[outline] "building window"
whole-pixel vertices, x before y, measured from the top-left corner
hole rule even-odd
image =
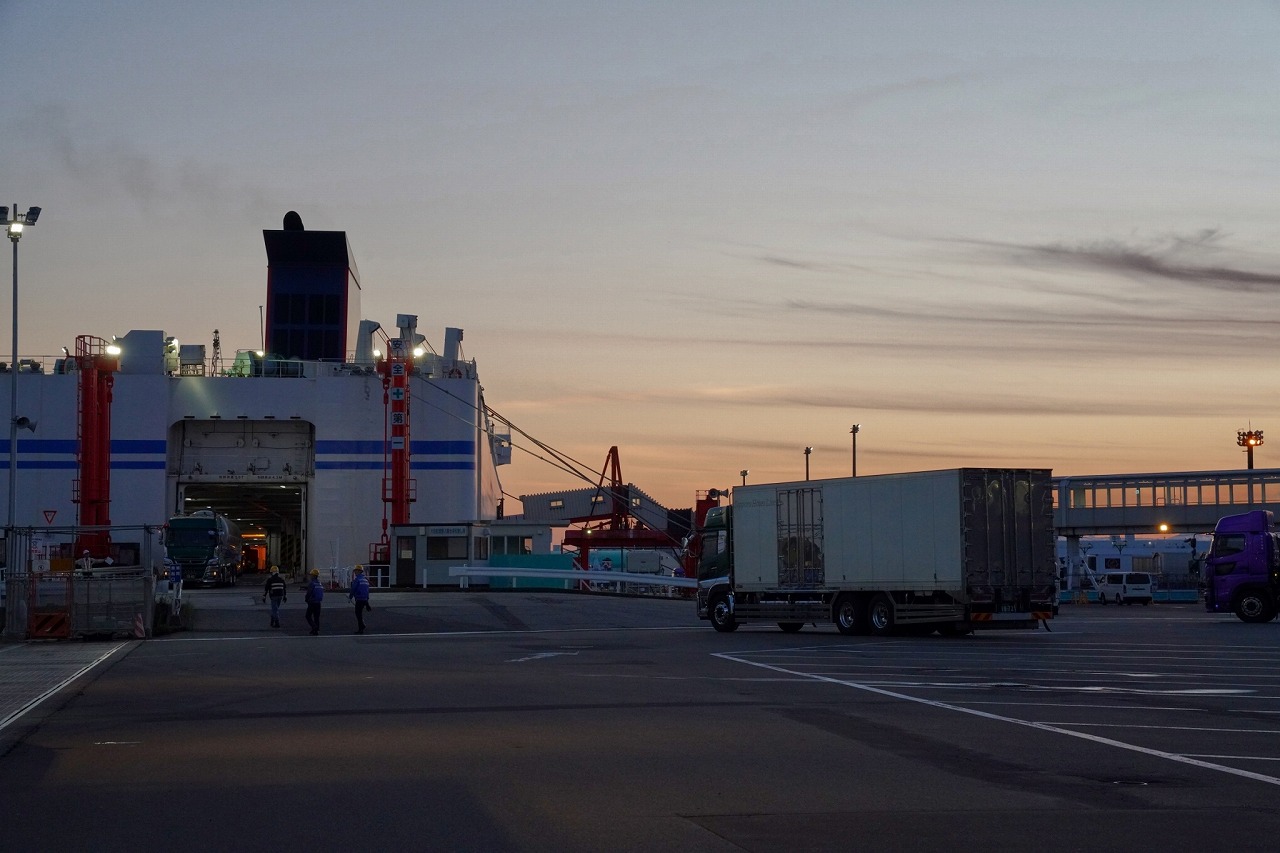
[[[550,501],[550,509],[564,509],[564,501],[561,499],[555,499]]]
[[[464,536],[427,536],[426,541],[426,559],[433,560],[464,559],[468,557],[467,550],[468,538]]]
[[[491,536],[492,554],[516,555],[533,553],[533,538],[529,536]]]

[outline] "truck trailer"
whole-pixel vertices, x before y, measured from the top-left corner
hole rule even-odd
[[[960,635],[979,628],[1036,628],[1055,614],[1058,588],[1050,470],[965,468],[959,469],[744,486],[732,490],[732,505],[710,509],[701,531],[696,610],[718,631],[732,631],[746,620],[771,621],[787,632],[831,621],[845,635],[906,633]]]

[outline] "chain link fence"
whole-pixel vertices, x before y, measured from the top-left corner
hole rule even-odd
[[[157,606],[156,588],[163,557],[159,526],[12,528],[6,530],[3,587],[4,637],[11,639],[64,639],[103,636],[151,637]]]

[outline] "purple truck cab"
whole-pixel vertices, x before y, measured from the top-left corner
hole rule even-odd
[[[1280,534],[1276,530],[1273,512],[1256,510],[1222,518],[1216,524],[1211,548],[1205,560],[1204,577],[1206,610],[1210,612],[1234,612],[1243,622],[1262,623],[1275,619],[1280,598]]]

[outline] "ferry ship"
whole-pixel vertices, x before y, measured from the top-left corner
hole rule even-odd
[[[491,527],[501,516],[500,467],[510,462],[511,440],[487,414],[476,361],[463,357],[463,329],[445,328],[442,350],[434,351],[409,313],[386,325],[360,316],[360,277],[345,231],[307,231],[291,211],[282,229],[263,231],[268,263],[263,350],[223,357],[215,330],[213,348],[179,343],[162,330],[138,329],[116,339],[84,334],[57,359],[22,358],[3,366],[0,395],[6,405],[16,384],[17,477],[14,507],[2,498],[14,524],[46,549],[58,537],[53,531],[70,525],[158,526],[170,517],[204,509],[226,514],[239,525],[258,570],[276,564],[286,571],[376,562],[375,582],[384,585],[448,584],[447,566],[489,553]],[[546,532],[513,529],[500,532],[523,541]],[[129,547],[116,536],[111,548]]]

